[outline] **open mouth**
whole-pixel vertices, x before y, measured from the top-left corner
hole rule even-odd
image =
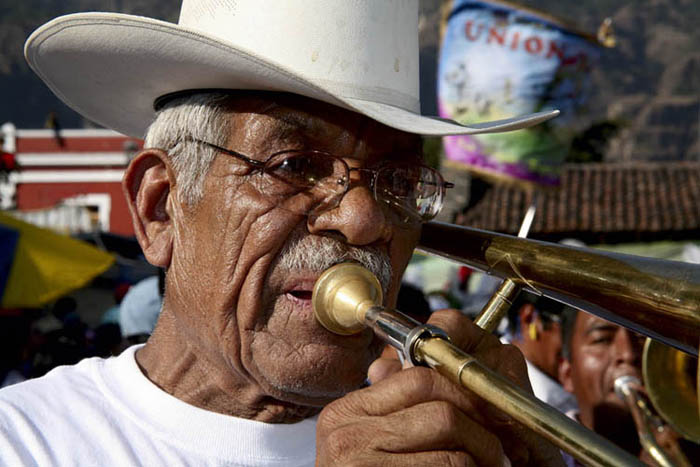
[[[299,300],[311,300],[312,296],[312,291],[310,290],[293,290],[288,292],[291,296]]]
[[[317,278],[318,274],[300,274],[291,274],[286,282],[283,286],[283,293],[285,298],[292,303],[304,309],[312,309],[312,297],[313,291]]]

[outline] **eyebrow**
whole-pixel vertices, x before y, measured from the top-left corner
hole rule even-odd
[[[267,115],[274,119],[278,125],[275,129],[275,135],[279,141],[306,144],[313,141],[319,137],[319,132],[323,127],[316,122],[292,112],[284,112],[276,113],[280,109],[275,109]],[[420,136],[416,135],[409,141],[403,142],[388,152],[399,154],[410,154],[415,156],[415,161],[422,163],[426,161],[423,149],[423,140]]]
[[[593,332],[600,331],[615,331],[620,327],[618,326],[613,324],[601,323],[596,323],[587,328],[585,332],[586,335],[592,334]]]
[[[281,139],[288,139],[292,137],[306,137],[306,134],[314,129],[313,126],[310,126],[308,121],[292,113],[283,113],[281,114],[273,113],[268,115],[275,119],[277,124],[277,128],[274,128],[278,135],[275,135]]]

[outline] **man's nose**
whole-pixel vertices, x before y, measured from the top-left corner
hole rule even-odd
[[[390,220],[383,209],[375,199],[369,187],[365,184],[357,184],[349,189],[341,199],[338,205],[317,215],[309,215],[307,223],[309,232],[317,234],[340,234],[349,245],[368,245],[388,242],[392,235],[392,228]]]
[[[639,344],[639,338],[634,334],[625,328],[620,327],[616,334],[613,346],[614,357],[618,363],[626,363],[634,366],[639,367],[641,363],[641,347]]]

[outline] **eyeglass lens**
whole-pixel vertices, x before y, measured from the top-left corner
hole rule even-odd
[[[319,213],[336,206],[347,190],[349,183],[349,168],[343,160],[322,153],[310,152],[289,152],[279,154],[267,161],[263,173],[260,189],[266,195],[271,197],[273,202],[284,209],[299,214]],[[443,181],[438,172],[427,167],[415,166],[390,166],[379,169],[374,180],[374,196],[398,222],[418,222],[428,220],[436,215],[441,206],[444,192]]]

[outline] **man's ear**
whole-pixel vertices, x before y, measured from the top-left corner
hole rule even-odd
[[[522,305],[519,311],[520,318],[522,323],[526,325],[533,321],[535,316],[536,310],[533,304],[527,303]]]
[[[535,321],[536,317],[536,310],[533,304],[527,303],[522,305],[518,311],[518,316],[520,327],[523,333],[527,332],[528,327]]]
[[[558,378],[560,383],[567,392],[573,393],[574,391],[572,376],[572,366],[569,360],[565,359],[560,359],[558,367]]]
[[[175,186],[175,178],[167,156],[162,150],[154,149],[146,149],[137,155],[131,162],[126,171],[122,184],[122,188],[128,204],[136,236],[147,260],[153,265],[164,268],[169,266],[172,253],[172,231],[171,212],[168,205],[168,200],[171,193],[171,188]]]

